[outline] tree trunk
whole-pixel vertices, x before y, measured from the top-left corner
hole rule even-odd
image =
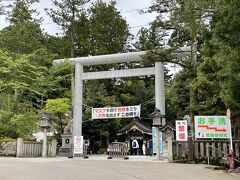
[[[191,50],[192,56],[191,54],[192,62],[192,74],[191,79],[192,77],[192,83],[197,77],[197,40],[196,35],[193,35],[191,43]],[[194,115],[198,114],[197,113],[196,109],[197,103],[197,89],[195,89],[191,84],[190,87],[190,115],[192,124],[191,127],[191,131],[193,134],[193,129]]]
[[[72,18],[71,27],[70,37],[71,41],[71,58],[74,58],[75,56],[75,10],[74,6],[76,5],[73,4]],[[75,84],[74,79],[74,68],[73,71],[71,75],[71,97],[72,107],[73,109],[74,99],[74,88]]]
[[[18,98],[19,94],[17,89],[14,89],[14,97],[13,108],[13,112],[16,113],[17,112],[17,108]]]

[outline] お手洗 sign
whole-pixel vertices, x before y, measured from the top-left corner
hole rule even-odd
[[[229,138],[230,136],[230,124],[229,119],[225,116],[196,116],[194,117],[195,131],[195,138],[207,138],[216,139]]]
[[[92,119],[103,119],[120,118],[127,118],[136,117],[140,117],[140,105],[136,106],[129,106],[115,107],[97,108],[92,108]]]
[[[176,120],[176,127],[175,125],[176,129],[176,140],[179,141],[187,141],[188,139],[187,125],[187,121],[185,120]]]

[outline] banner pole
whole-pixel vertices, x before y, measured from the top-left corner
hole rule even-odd
[[[229,162],[230,166],[230,171],[233,172],[235,166],[234,161],[233,145],[232,138],[231,123],[231,114],[230,109],[227,109],[226,115],[229,121],[229,127],[230,125],[229,129],[229,133],[230,147],[230,164]]]

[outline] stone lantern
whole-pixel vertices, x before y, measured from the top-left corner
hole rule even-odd
[[[43,131],[43,142],[42,157],[47,157],[47,132],[50,131],[51,125],[51,115],[45,112],[43,112],[41,116],[40,123],[40,127],[42,127]]]
[[[156,154],[157,160],[161,160],[162,159],[161,157],[160,150],[159,135],[159,129],[163,124],[164,116],[159,109],[155,108],[154,112],[153,112],[148,116],[152,118],[153,118],[153,126],[156,127]]]

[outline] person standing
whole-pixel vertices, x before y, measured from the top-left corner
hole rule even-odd
[[[144,139],[143,143],[142,148],[143,155],[146,155],[146,141]]]
[[[137,155],[138,154],[139,144],[137,140],[138,139],[134,139],[132,142],[133,154],[133,155]]]

